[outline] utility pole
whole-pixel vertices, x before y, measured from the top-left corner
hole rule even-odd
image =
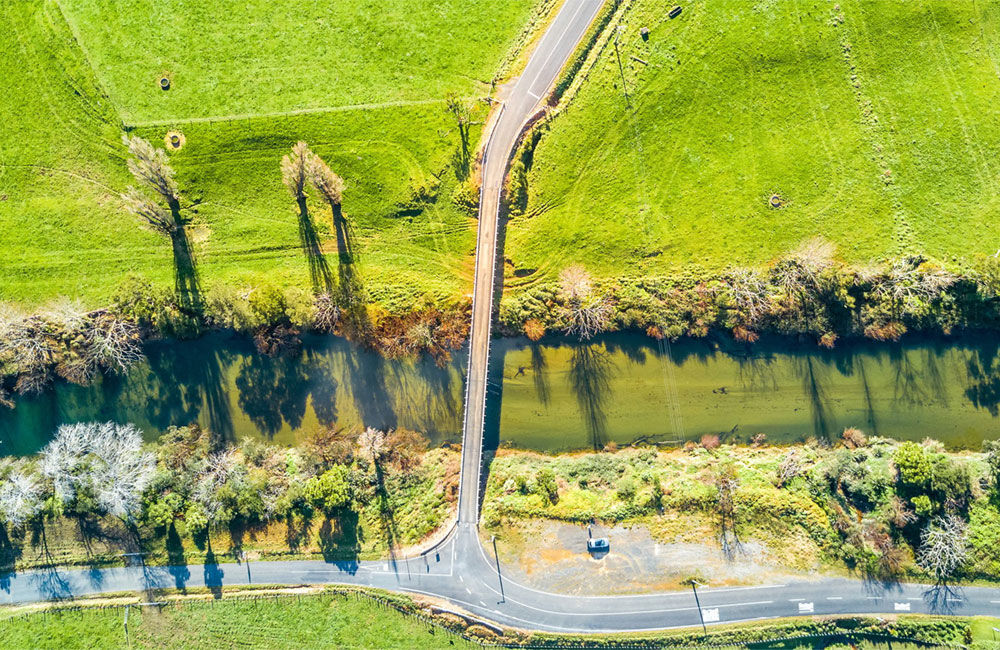
[[[622,89],[624,97],[628,106],[631,107],[630,99],[627,90],[622,61],[620,56],[619,45],[619,36],[624,26],[619,25],[615,31],[614,43],[617,61],[620,73],[622,84]]]
[[[495,534],[492,538],[492,542],[496,561],[496,565],[501,595],[501,603],[505,603],[505,597],[501,574],[499,558],[497,550],[496,537]]]
[[[690,581],[696,602],[696,606],[698,610],[700,620],[703,628],[703,632],[706,637],[707,635],[707,627],[705,623],[703,614],[697,592],[696,587],[699,584],[696,580],[692,579]]]

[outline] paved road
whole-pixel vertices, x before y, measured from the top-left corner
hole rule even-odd
[[[443,544],[420,557],[394,562],[361,562],[283,561],[202,566],[24,572],[0,578],[0,603],[19,603],[112,591],[145,591],[150,589],[255,584],[307,584],[338,583],[364,585],[441,597],[477,616],[511,626],[559,632],[647,630],[699,625],[699,612],[691,590],[632,596],[583,597],[546,593],[504,579],[502,595],[491,548],[480,545],[475,524],[460,523]],[[941,613],[965,615],[1000,615],[1000,589],[966,587],[949,590],[917,585],[882,585],[844,579],[828,579],[816,581],[738,588],[699,589],[700,604],[708,624],[751,620],[783,616],[870,613]]]
[[[699,624],[699,609],[690,590],[634,596],[570,596],[543,592],[505,579],[501,588],[494,557],[477,539],[478,497],[494,277],[497,215],[501,187],[510,153],[526,120],[536,111],[564,63],[600,8],[601,0],[566,0],[506,101],[486,149],[478,243],[458,524],[442,544],[420,557],[391,562],[357,562],[287,561],[199,566],[118,568],[86,570],[30,571],[0,576],[0,603],[22,603],[120,591],[146,592],[162,588],[213,587],[259,584],[356,584],[437,596],[483,618],[518,627],[552,631],[606,631],[647,630]],[[1000,615],[1000,589],[980,588],[936,589],[918,585],[882,585],[839,579],[742,588],[700,589],[700,609],[709,624],[794,615],[910,612]]]
[[[473,309],[463,431],[463,451],[459,503],[459,522],[477,523],[479,512],[479,494],[490,338],[496,264],[496,239],[500,196],[511,152],[526,121],[538,110],[563,66],[573,52],[602,5],[604,0],[566,0],[550,26],[540,40],[524,71],[511,90],[494,125],[484,153],[473,301]]]

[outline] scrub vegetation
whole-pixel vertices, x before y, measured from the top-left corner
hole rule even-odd
[[[366,300],[392,312],[404,312],[425,299],[443,308],[463,299],[470,285],[474,229],[467,202],[478,138],[488,107],[482,100],[526,36],[525,27],[545,6],[530,0],[503,2],[382,2],[375,13],[365,2],[238,2],[219,0],[193,8],[182,2],[151,3],[139,0],[111,4],[86,0],[13,0],[0,8],[0,111],[6,117],[0,143],[0,255],[5,261],[0,298],[30,308],[58,296],[81,300],[87,308],[104,307],[127,274],[136,273],[160,289],[197,287],[203,293],[222,286],[244,294],[264,283],[315,291],[348,265]],[[123,131],[164,150],[175,175],[186,249],[165,242],[162,232],[142,227],[121,196],[131,183]],[[317,193],[310,196],[305,214],[281,184],[280,161],[297,141],[305,141],[344,182],[340,232],[328,201]],[[327,264],[331,277],[314,272]]]
[[[143,552],[146,564],[210,564],[238,559],[241,552],[251,558],[321,557],[329,561],[374,558],[426,539],[448,519],[457,498],[459,454],[447,448],[428,450],[425,438],[407,430],[321,431],[292,449],[248,440],[233,446],[197,427],[172,428],[153,444],[143,446],[140,433],[134,427],[109,423],[64,425],[37,457],[0,459],[0,569],[69,564],[95,566],[121,563],[123,552]]]
[[[993,118],[1000,90],[996,83],[1000,15],[996,4],[967,0],[945,3],[744,1],[688,2],[674,19],[662,3],[639,0],[626,4],[610,24],[593,63],[572,99],[545,127],[521,160],[529,187],[508,228],[505,252],[512,262],[510,285],[515,289],[554,279],[562,268],[581,263],[599,278],[649,277],[685,270],[697,277],[736,266],[761,266],[817,235],[834,243],[842,261],[853,264],[917,254],[962,264],[976,253],[993,254],[998,246],[996,161],[1000,152],[1000,133]]]
[[[943,583],[964,579],[995,580],[1000,573],[998,491],[1000,487],[1000,443],[986,442],[983,453],[947,453],[937,442],[914,443],[867,437],[856,429],[846,429],[838,446],[769,447],[761,435],[752,447],[720,446],[718,436],[705,436],[700,444],[689,443],[682,449],[629,448],[613,453],[542,456],[525,452],[503,451],[492,463],[483,512],[483,524],[500,537],[518,520],[538,518],[585,523],[591,521],[646,526],[658,543],[715,541],[729,557],[737,557],[749,541],[765,545],[776,564],[799,570],[833,569],[876,580],[915,579]]]

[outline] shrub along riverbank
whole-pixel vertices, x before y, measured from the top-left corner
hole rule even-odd
[[[1000,580],[1000,442],[987,442],[982,453],[947,453],[933,440],[920,444],[865,437],[858,429],[848,429],[834,449],[814,444],[792,447],[769,447],[761,441],[752,447],[720,446],[716,437],[707,436],[699,446],[691,442],[683,449],[630,448],[615,452],[544,456],[527,452],[501,451],[491,465],[482,518],[485,527],[499,536],[520,521],[538,519],[646,526],[657,543],[717,543],[734,555],[748,542],[763,543],[770,561],[792,569],[848,571],[867,578],[931,580]]]
[[[37,458],[0,458],[0,570],[56,564],[104,565],[122,562],[121,553],[142,553],[149,564],[212,563],[240,551],[253,558],[302,556],[331,560],[378,557],[390,550],[419,542],[437,530],[449,517],[457,495],[460,454],[449,448],[427,450],[426,440],[411,431],[397,430],[388,434],[370,429],[360,432],[320,431],[298,447],[287,448],[246,440],[237,445],[225,445],[199,427],[172,428],[155,443],[144,446],[137,429],[110,424],[64,425]]]

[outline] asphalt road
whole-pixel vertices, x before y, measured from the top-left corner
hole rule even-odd
[[[157,589],[234,586],[250,584],[355,584],[440,597],[477,616],[516,627],[561,632],[582,632],[647,630],[698,625],[703,615],[708,624],[788,616],[902,612],[971,615],[1000,615],[1000,589],[973,587],[947,589],[918,585],[886,585],[846,579],[828,579],[751,587],[699,588],[700,611],[691,590],[629,596],[571,596],[540,591],[502,578],[491,552],[480,543],[477,526],[486,379],[493,300],[497,222],[500,193],[511,151],[526,120],[538,110],[558,73],[601,6],[601,0],[566,0],[505,102],[488,142],[483,167],[483,189],[479,226],[458,524],[439,546],[416,558],[371,562],[280,561],[239,564],[26,571],[0,576],[0,604],[25,603],[112,592],[142,592],[155,599]]]
[[[496,241],[500,197],[511,153],[527,120],[540,109],[558,74],[573,52],[602,5],[604,0],[566,0],[537,45],[524,70],[504,101],[487,143],[482,166],[482,185],[478,229],[470,347],[466,386],[466,406],[463,427],[463,450],[459,502],[459,522],[477,523],[479,512],[479,494],[490,338],[496,265]]]
[[[252,583],[289,585],[334,583],[363,585],[440,597],[476,616],[510,626],[558,632],[636,631],[699,625],[699,610],[691,590],[629,596],[570,596],[543,592],[504,579],[502,592],[491,547],[480,544],[474,524],[459,524],[441,545],[418,557],[393,561],[328,563],[321,561],[283,561],[179,567],[146,567],[50,571],[27,571],[0,578],[0,603],[23,603],[105,592],[149,592],[146,597],[156,599],[155,589],[232,586]],[[922,613],[966,615],[1000,615],[1000,589],[976,587],[937,588],[910,584],[886,585],[846,579],[825,579],[750,587],[700,588],[698,594],[702,613],[709,624],[803,615]]]

